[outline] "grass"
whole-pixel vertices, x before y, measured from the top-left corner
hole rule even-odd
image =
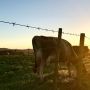
[[[44,80],[42,81],[38,78],[31,73],[33,73],[32,71],[32,67],[34,63],[34,61],[33,56],[25,56],[19,55],[21,56],[15,55],[12,55],[8,56],[0,56],[0,90],[54,90],[54,83],[52,83],[52,76],[50,76]],[[59,82],[58,86],[60,89],[61,90],[90,90],[90,78],[89,74],[87,74],[80,78],[81,82],[79,82],[80,86],[79,84],[79,88],[77,84],[79,83],[77,82],[78,83],[74,82],[71,82],[64,84],[63,84]],[[72,83],[76,83],[74,84]]]
[[[30,82],[31,78],[32,67],[33,63],[32,65],[33,61],[31,60],[34,59],[30,56],[0,56],[0,90],[2,89],[3,90],[13,90],[11,89],[18,90],[16,89],[20,90],[24,90],[21,88],[25,86],[22,86],[28,82]]]

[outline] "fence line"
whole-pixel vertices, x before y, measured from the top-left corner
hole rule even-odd
[[[49,31],[54,33],[57,32],[59,32],[54,30],[48,29],[47,29],[39,27],[30,26],[30,25],[19,24],[15,22],[2,21],[0,21],[2,23],[10,24],[14,26],[16,25],[17,26],[27,27],[28,29],[31,28],[44,31]],[[80,36],[80,34],[71,33],[63,32],[61,33],[63,34],[75,36]],[[84,37],[87,38],[89,41],[90,39],[90,37],[86,36]]]
[[[36,27],[28,25],[18,24],[15,22],[10,22],[4,21],[0,21],[0,22],[5,23],[12,24],[14,27],[16,25],[25,27],[30,28],[32,28],[40,30],[49,31],[54,32],[58,32],[58,31],[47,29],[39,27]],[[64,34],[77,36],[80,36],[80,34],[69,33],[63,32],[61,33]],[[89,38],[90,39],[89,37],[86,38]]]
[[[0,21],[0,22],[5,23],[12,24],[14,27],[16,25],[25,27],[30,28],[32,28],[40,30],[49,31],[54,32],[58,32],[58,31],[47,29],[42,28],[40,27],[36,27],[28,25],[18,24],[15,22],[10,22],[4,21]]]

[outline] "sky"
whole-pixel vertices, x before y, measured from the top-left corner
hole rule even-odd
[[[18,23],[32,26],[44,28],[53,30],[58,31],[59,28],[62,28],[63,32],[76,34],[85,33],[86,36],[90,37],[90,0],[0,0],[0,21],[6,21]],[[11,25],[3,23],[0,22],[0,48],[6,48],[19,49],[23,49],[32,48],[32,38],[36,35],[40,35],[57,37],[58,35],[58,33],[49,32],[35,29],[18,26],[14,26],[14,27]],[[81,37],[68,35],[63,34],[62,37],[63,38],[67,40],[73,45],[79,45],[79,38]],[[85,45],[88,45],[90,48],[90,39],[85,38]]]

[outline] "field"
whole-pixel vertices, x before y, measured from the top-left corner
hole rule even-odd
[[[29,55],[1,55],[0,58],[0,90],[41,90],[39,89],[44,90],[54,90],[54,82],[53,84],[51,78],[53,78],[53,76],[51,76],[47,78],[43,81],[42,81],[33,74],[32,67],[34,63],[34,59],[32,55],[27,56]],[[90,57],[88,56],[87,56],[84,61],[85,64],[88,71],[88,73],[87,74],[82,76],[81,78],[80,76],[80,81],[78,82],[74,81],[76,82],[71,82],[63,84],[61,83],[59,83],[58,88],[59,86],[60,90],[90,90],[90,78],[89,74],[90,72],[89,68],[90,70],[90,64],[89,66],[90,62]]]

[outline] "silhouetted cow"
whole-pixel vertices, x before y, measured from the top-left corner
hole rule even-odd
[[[57,40],[59,40],[55,37],[51,37],[39,36],[35,36],[32,40],[33,48],[35,57],[35,61],[34,72],[39,74],[40,78],[44,77],[43,76],[43,69],[47,62],[51,60],[55,60],[57,55],[56,56],[57,52]],[[71,63],[76,66],[77,70],[79,70],[82,68],[80,67],[79,69],[79,65],[80,65],[82,66],[84,71],[85,71],[85,66],[84,68],[83,62],[81,65],[81,59],[80,61],[73,49],[70,43],[67,41],[63,39],[61,39],[60,46],[60,58],[59,62],[67,62],[68,64]]]

